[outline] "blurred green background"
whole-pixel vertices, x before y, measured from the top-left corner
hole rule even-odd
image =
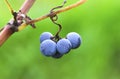
[[[36,23],[37,28],[33,30],[30,26],[23,30],[23,31],[16,33],[9,38],[1,48],[0,46],[0,79],[120,79],[120,0],[88,0],[85,4],[81,5],[81,6],[66,12],[59,14],[59,18],[58,22],[62,24],[63,28],[61,33],[61,37],[65,37],[67,33],[75,31],[76,32],[80,34],[82,38],[82,44],[80,48],[73,50],[68,54],[59,59],[55,59],[43,56],[40,52],[39,47],[40,46],[39,39],[40,34],[46,31],[53,33],[51,34],[55,34],[58,28],[58,27],[51,22],[50,19],[46,19],[40,22]],[[64,0],[36,0],[35,4],[34,5],[31,9],[28,14],[33,19],[41,16],[45,14],[49,13],[50,9],[56,6],[61,4]],[[0,0],[0,27],[4,26],[9,20],[12,16],[9,11],[6,5],[5,4],[4,0]],[[11,4],[13,8],[17,11],[24,1],[25,0],[8,0]],[[67,0],[68,2],[66,6],[79,0]]]

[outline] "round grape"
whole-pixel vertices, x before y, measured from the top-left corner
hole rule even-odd
[[[78,48],[81,44],[81,38],[79,34],[74,32],[69,33],[67,35],[67,39],[71,42],[72,46],[72,49]]]
[[[41,34],[40,37],[40,41],[41,43],[45,40],[49,39],[54,36],[49,32],[45,32]]]
[[[71,49],[72,46],[71,45],[70,41],[68,39],[62,38],[64,39],[60,39],[57,43],[57,50],[60,54],[64,54],[68,53]]]
[[[56,52],[56,43],[53,41],[49,39],[44,41],[43,41],[40,46],[41,53],[46,56],[53,56]]]
[[[56,58],[61,58],[63,55],[58,52],[57,52],[51,57]]]

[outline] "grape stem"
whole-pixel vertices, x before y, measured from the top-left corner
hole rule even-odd
[[[69,10],[73,8],[77,7],[85,2],[87,0],[79,0],[79,1],[66,7],[59,10],[53,12],[40,17],[29,21],[30,22],[23,23],[18,27],[20,27],[24,29],[23,27],[26,27],[28,25],[33,24],[37,22],[45,19],[53,15],[55,15]],[[8,25],[8,24],[4,26],[0,31],[0,46],[2,46],[7,39],[13,34],[15,33],[15,32],[11,30],[11,25]],[[33,4],[36,0],[25,0],[25,1],[21,8],[19,9],[23,12],[21,13],[27,14],[27,13],[32,6]],[[8,22],[12,23],[14,20],[12,19]]]
[[[59,40],[60,39],[59,34],[60,33],[62,29],[62,25],[56,22],[58,19],[58,17],[56,13],[55,15],[51,15],[50,18],[53,23],[59,26],[59,30],[58,31],[55,35],[54,38]],[[53,13],[55,9],[57,9],[61,8],[65,5],[66,1],[67,0],[64,0],[63,4],[60,6],[55,7],[50,10],[50,13]]]

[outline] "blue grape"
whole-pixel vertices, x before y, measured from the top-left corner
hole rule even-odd
[[[54,36],[49,32],[45,32],[41,34],[40,37],[40,41],[41,43],[45,40],[49,39]]]
[[[53,56],[56,52],[56,43],[53,41],[49,39],[44,41],[43,41],[40,46],[41,53],[46,56]]]
[[[72,49],[78,48],[81,44],[81,38],[79,34],[74,32],[69,33],[67,35],[67,39],[71,42],[72,46]]]
[[[60,54],[64,54],[68,53],[71,49],[72,46],[71,45],[70,41],[68,39],[62,38],[64,39],[60,39],[57,43],[57,50]]]
[[[51,57],[56,58],[61,58],[63,55],[58,52],[57,52]]]

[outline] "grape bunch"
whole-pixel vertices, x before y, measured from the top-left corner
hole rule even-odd
[[[66,38],[61,38],[58,36],[54,36],[49,32],[45,32],[41,34],[40,37],[40,44],[41,42],[40,46],[40,50],[43,55],[50,57],[56,58],[60,58],[64,55],[70,52],[71,49],[75,49],[79,47],[81,44],[81,38],[79,34],[75,32],[71,32],[67,34]]]

